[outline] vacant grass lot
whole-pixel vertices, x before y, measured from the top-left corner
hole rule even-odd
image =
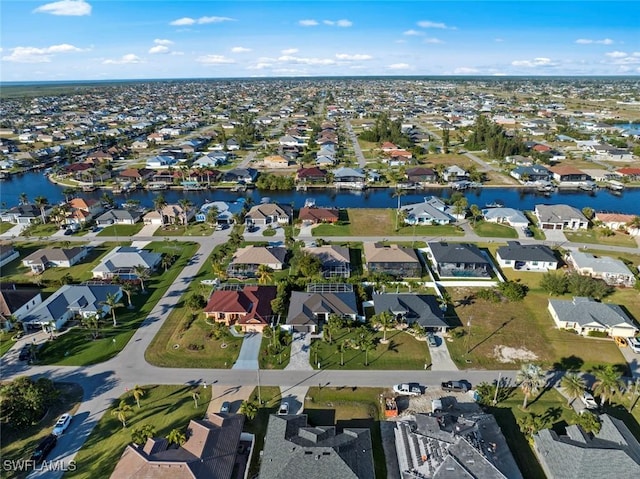
[[[341,358],[338,346],[345,339],[355,340],[355,331],[349,332],[345,329],[333,338],[333,344],[320,340],[313,340],[310,358],[313,367],[317,368],[318,361],[322,369],[334,369],[357,370],[364,369],[387,370],[413,370],[424,369],[425,364],[431,364],[429,351],[425,341],[419,341],[409,334],[399,330],[387,330],[387,344],[378,343],[376,347],[368,353],[369,366],[365,366],[365,353],[359,349],[347,349],[344,353],[344,366],[340,366]],[[374,335],[379,340],[384,336],[381,330]],[[315,348],[317,348],[317,358],[316,360]]]
[[[131,430],[146,424],[154,425],[156,437],[166,437],[172,429],[178,428],[185,432],[190,419],[201,419],[204,415],[211,397],[211,388],[202,388],[195,386],[144,386],[145,394],[140,400],[139,410],[130,392],[122,395],[102,417],[75,458],[77,465],[77,471],[66,473],[64,477],[88,479],[106,478],[110,476],[125,448],[131,441]],[[124,399],[133,409],[127,421],[127,427],[123,428],[122,423],[110,412]],[[198,406],[196,409],[192,394],[196,390],[199,394]]]
[[[599,244],[612,246],[637,247],[636,241],[630,236],[620,232],[616,232],[611,236],[603,236],[598,229],[590,229],[573,232],[565,231],[564,234],[568,241],[576,243]]]
[[[75,384],[67,383],[55,383],[60,395],[39,423],[17,431],[10,429],[3,424],[0,440],[0,447],[3,460],[28,460],[41,440],[50,433],[60,415],[67,412],[74,414],[81,402],[83,393],[82,388]],[[27,473],[9,472],[1,468],[0,477],[20,479],[26,477]]]
[[[511,227],[506,225],[483,221],[478,221],[474,226],[472,222],[473,229],[478,236],[483,237],[517,238],[518,238],[518,234],[515,229]]]
[[[144,226],[144,224],[140,222],[132,225],[111,225],[104,228],[96,235],[102,237],[119,237],[117,236],[127,237],[132,236],[140,232],[140,231]]]
[[[198,245],[191,243],[181,243],[179,251],[170,243],[155,242],[149,244],[144,248],[156,252],[179,255],[174,264],[165,272],[154,274],[149,280],[145,281],[146,292],[132,294],[133,310],[123,307],[116,310],[117,326],[112,326],[111,318],[107,317],[101,329],[101,338],[92,341],[89,331],[81,327],[75,327],[59,336],[55,340],[46,342],[38,352],[38,364],[52,364],[84,366],[108,360],[113,357],[121,351],[134,333],[136,329],[144,320],[178,275],[181,270],[196,252]],[[121,301],[126,304],[126,297]]]

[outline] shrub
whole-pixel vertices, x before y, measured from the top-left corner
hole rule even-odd
[[[608,333],[607,332],[599,331],[590,331],[586,334],[590,337],[604,338],[608,337]]]
[[[456,339],[460,339],[461,338],[466,334],[464,328],[462,327],[457,327],[450,330],[449,329],[449,334],[452,338]]]
[[[528,287],[524,284],[518,282],[512,281],[507,281],[498,284],[498,291],[508,300],[514,302],[523,300],[527,293]]]
[[[190,343],[187,347],[188,350],[193,351],[199,351],[204,349],[204,345],[192,343]]]
[[[499,303],[501,298],[495,289],[483,288],[476,293],[476,297],[494,303]]]

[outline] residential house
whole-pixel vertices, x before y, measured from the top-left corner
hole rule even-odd
[[[186,210],[179,204],[168,204],[163,207],[161,211],[162,217],[162,225],[171,224],[178,224],[185,225],[185,218],[187,223],[193,219],[195,215],[195,209],[191,208]]]
[[[86,157],[84,162],[95,165],[102,163],[109,163],[113,161],[113,156],[106,152],[100,150],[90,153],[88,153]]]
[[[634,274],[623,261],[607,256],[596,256],[590,253],[584,252],[577,250],[570,250],[566,257],[568,264],[572,266],[581,275],[601,279],[609,285],[616,286],[620,286],[633,287],[636,282],[636,278]]]
[[[159,155],[151,158],[147,159],[146,164],[146,168],[154,170],[161,169],[167,169],[171,167],[175,167],[177,164],[177,160],[172,156],[167,156]]]
[[[408,181],[415,184],[424,185],[432,183],[437,183],[438,179],[437,173],[432,168],[420,167],[415,167],[407,169],[405,175]]]
[[[134,183],[141,183],[145,181],[150,181],[153,177],[155,171],[150,169],[144,168],[128,168],[121,171],[118,176],[122,179],[129,182]]]
[[[41,292],[35,289],[21,288],[16,288],[15,284],[5,284],[0,284],[0,328],[6,331],[11,330],[15,325],[16,320],[20,321],[32,310],[42,302]]]
[[[69,208],[69,213],[66,215],[65,224],[76,224],[81,225],[92,219],[103,212],[104,208],[99,200],[88,198],[82,198],[78,197],[70,200],[67,204]]]
[[[488,259],[476,245],[466,243],[428,242],[427,245],[429,259],[440,277],[440,278],[455,277],[453,278],[468,277],[482,279],[490,279],[492,267]]]
[[[0,244],[0,267],[2,267],[14,260],[19,258],[20,254],[12,245],[6,244]]]
[[[616,170],[617,173],[624,178],[626,178],[630,181],[636,181],[640,180],[640,167],[624,167]]]
[[[420,413],[403,417],[401,420],[391,422],[393,434],[391,441],[396,445],[397,463],[401,478],[463,479],[522,479],[522,475],[495,418],[490,414],[474,412],[461,414],[447,412],[435,411],[429,414]],[[451,398],[440,399],[443,408],[452,405]]]
[[[96,224],[100,226],[117,225],[132,225],[140,221],[142,215],[142,211],[131,209],[111,209],[96,218]]]
[[[511,169],[510,175],[524,183],[529,182],[546,182],[552,180],[552,173],[545,167],[541,165],[533,165],[529,166],[518,166],[512,170]]]
[[[489,208],[481,210],[485,221],[500,224],[507,224],[514,228],[520,229],[529,226],[529,221],[524,212],[511,208],[498,207],[496,208]]]
[[[14,224],[24,225],[28,225],[38,220],[42,217],[40,208],[32,204],[27,204],[25,205],[19,205],[2,212],[0,216],[0,221],[7,222]],[[45,210],[45,217],[48,215],[47,210]]]
[[[343,246],[330,245],[306,247],[301,250],[305,253],[316,257],[320,260],[322,273],[323,277],[328,278],[341,277],[346,278],[350,277],[351,271],[351,264],[349,248]]]
[[[425,202],[419,203],[408,204],[401,207],[401,211],[405,212],[404,223],[411,225],[417,224],[420,225],[444,225],[454,223],[456,219],[452,208],[444,203],[440,198],[433,196],[423,198]]]
[[[205,203],[195,215],[195,221],[200,222],[206,221],[208,212],[211,208],[215,208],[217,212],[216,219],[216,223],[221,224],[234,224],[237,216],[239,218],[245,206],[244,198],[240,198],[233,202],[216,201]]]
[[[22,319],[25,330],[29,329],[46,328],[60,330],[68,320],[76,316],[84,318],[94,317],[98,314],[103,317],[111,313],[111,308],[104,303],[108,295],[114,295],[118,302],[124,294],[119,285],[64,285],[41,303],[34,307]]]
[[[324,223],[336,223],[339,219],[339,210],[331,208],[307,207],[301,207],[299,214],[299,220],[305,225]]]
[[[185,443],[174,448],[165,437],[149,438],[143,446],[130,444],[126,447],[110,476],[111,479],[129,479],[133,478],[156,479],[165,479],[169,477],[173,479],[234,479],[246,477],[254,444],[253,434],[243,433],[244,414],[209,413],[204,420],[192,419],[187,427],[187,439]]]
[[[611,161],[629,161],[629,162],[634,160],[634,155],[630,150],[621,148],[617,148],[610,145],[594,145],[591,149],[596,155],[600,160]]]
[[[587,229],[589,222],[582,212],[571,206],[562,204],[550,205],[541,205],[535,205],[534,213],[537,219],[539,227],[543,229],[570,230]]]
[[[358,315],[358,311],[355,293],[353,291],[347,292],[327,292],[321,293],[293,291],[291,294],[286,321],[286,327],[291,330],[298,332],[309,332],[314,333],[319,332],[323,324],[326,323],[331,315],[336,315],[342,318],[347,319],[356,320]]]
[[[396,321],[410,325],[416,323],[429,330],[441,331],[445,331],[450,327],[444,319],[444,314],[436,297],[432,295],[404,293],[374,293],[372,297],[375,314],[379,314],[385,312],[391,313]]]
[[[610,336],[631,337],[635,336],[639,330],[632,318],[628,316],[622,308],[616,304],[598,302],[591,298],[583,297],[575,297],[571,300],[548,299],[548,309],[557,327],[561,329],[572,329],[585,336],[591,331],[605,333]]]
[[[300,168],[296,173],[296,181],[306,183],[325,183],[327,180],[327,171],[317,167],[310,167],[308,168]]]
[[[260,468],[259,479],[278,479],[287,478],[324,479],[328,478],[353,479],[371,479],[375,476],[370,428],[345,427],[339,433],[334,425],[309,427],[306,415],[273,415],[269,416]]]
[[[234,168],[224,173],[223,177],[223,181],[228,182],[235,182],[254,183],[257,178],[258,174],[257,170],[250,168]]]
[[[287,251],[285,247],[266,247],[250,245],[237,250],[228,266],[227,273],[230,278],[251,278],[255,277],[260,265],[264,265],[274,270],[279,271],[284,268]]]
[[[334,185],[339,188],[343,187],[346,188],[353,188],[360,189],[364,188],[366,180],[366,175],[362,171],[355,169],[346,167],[342,167],[333,171]]]
[[[274,319],[270,302],[276,298],[277,290],[276,286],[249,285],[239,286],[236,290],[215,290],[210,297],[204,311],[205,317],[229,326],[239,326],[244,332],[261,332],[265,327],[274,323]]]
[[[154,271],[160,263],[162,256],[161,254],[130,246],[121,246],[115,248],[105,255],[98,265],[92,271],[93,277],[101,279],[111,279],[117,276],[124,280],[136,280],[139,278],[135,272],[135,266],[144,266],[148,272]]]
[[[513,164],[517,166],[531,166],[534,164],[534,160],[530,157],[525,157],[521,155],[511,155],[505,157],[505,162],[508,163]]]
[[[465,169],[461,168],[456,165],[453,165],[448,167],[444,170],[442,175],[445,182],[454,182],[461,181],[469,179],[469,174]]]
[[[609,477],[630,479],[640,477],[640,444],[623,420],[602,413],[599,417],[600,429],[596,432],[587,432],[578,425],[566,425],[564,435],[553,429],[542,429],[533,435],[533,449],[547,479],[582,479],[586,477],[601,478]]]
[[[595,222],[600,222],[603,226],[615,231],[626,231],[631,236],[640,236],[640,226],[631,226],[631,224],[638,215],[597,212],[593,218]]]
[[[131,147],[132,150],[143,150],[148,148],[150,144],[146,141],[142,140],[136,140],[132,142]]]
[[[551,270],[556,270],[558,266],[558,260],[553,251],[548,246],[540,244],[529,244],[523,245],[516,241],[507,241],[507,246],[503,246],[497,249],[496,258],[500,267],[505,268],[511,268],[517,270],[540,272],[545,272]]]
[[[293,214],[293,210],[291,206],[287,205],[281,205],[274,203],[264,203],[254,206],[245,214],[245,224],[250,225],[259,225],[263,226],[273,224],[287,225],[291,222]]]
[[[264,158],[263,161],[263,166],[266,168],[276,168],[274,169],[283,168],[289,168],[289,161],[281,155],[272,155]]]
[[[56,267],[64,267],[68,268],[80,262],[87,256],[89,249],[85,247],[75,247],[71,248],[43,248],[36,251],[23,259],[22,262],[23,266],[30,268],[32,273],[37,274],[44,272],[47,268]]]
[[[568,165],[556,165],[548,168],[553,175],[553,179],[560,183],[569,182],[578,182],[591,181],[591,177],[586,173],[572,166]]]
[[[306,147],[307,143],[303,137],[301,137],[290,135],[285,135],[279,138],[279,145],[285,146]]]
[[[414,249],[402,247],[395,244],[385,245],[380,243],[364,242],[364,253],[366,260],[365,269],[371,273],[382,273],[401,278],[410,277],[420,277],[422,273],[422,264]]]

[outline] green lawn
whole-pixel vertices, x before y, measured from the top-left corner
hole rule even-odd
[[[82,399],[83,391],[78,385],[69,383],[56,383],[55,385],[60,394],[57,400],[49,409],[41,421],[31,426],[15,431],[3,424],[0,440],[1,455],[3,460],[28,460],[33,452],[42,439],[50,433],[60,415],[67,412],[74,414]],[[10,473],[2,468],[0,472],[0,477],[19,479],[26,477],[27,473]]]
[[[111,225],[103,228],[96,236],[127,237],[132,236],[138,233],[144,226],[144,224],[140,222],[132,225]]]
[[[171,430],[177,428],[185,432],[190,419],[201,419],[204,415],[211,397],[211,388],[202,388],[198,386],[154,386],[144,386],[145,394],[140,400],[141,409],[138,409],[130,391],[114,402],[114,406],[106,411],[75,458],[77,469],[66,473],[64,477],[85,479],[106,478],[110,476],[127,444],[131,442],[131,430],[146,424],[154,425],[156,437],[166,437]],[[123,428],[122,424],[111,412],[123,398],[133,409],[127,421],[127,427]],[[196,390],[199,394],[198,406],[196,409],[192,394]]]
[[[284,369],[287,365],[289,363],[291,351],[291,347],[290,343],[284,347],[283,351],[280,355],[276,356],[269,353],[267,348],[270,343],[271,339],[263,336],[261,343],[259,357],[259,367],[262,369]]]
[[[428,226],[418,225],[416,226],[404,226],[400,227],[396,234],[407,236],[411,235],[420,236],[464,236],[464,231],[460,228],[454,225],[436,225]]]
[[[191,243],[181,243],[178,251],[172,243],[154,242],[144,248],[157,252],[179,255],[178,259],[168,270],[157,273],[145,282],[146,293],[138,292],[132,295],[133,309],[121,307],[117,311],[117,326],[113,327],[109,316],[101,329],[101,338],[92,341],[89,331],[81,327],[72,328],[67,332],[59,335],[55,340],[46,342],[38,352],[38,364],[51,364],[84,366],[108,360],[120,352],[127,343],[137,328],[147,316],[178,275],[181,270],[196,252],[198,245]],[[126,304],[126,296],[122,303]]]
[[[369,366],[365,366],[365,353],[358,349],[347,349],[344,353],[344,366],[340,366],[341,358],[337,345],[345,339],[355,339],[355,331],[349,332],[345,328],[336,335],[332,344],[322,340],[313,340],[312,344],[318,344],[312,347],[310,357],[313,367],[317,368],[318,361],[322,369],[336,369],[355,370],[364,369],[387,370],[423,370],[426,363],[428,366],[431,362],[428,348],[425,341],[419,341],[409,334],[399,330],[387,330],[387,344],[378,343],[375,349],[368,353]],[[382,331],[375,334],[377,339],[381,339],[383,335]],[[317,359],[314,351],[317,347]]]
[[[34,224],[26,228],[21,232],[21,236],[28,237],[48,237],[59,231],[59,227],[55,224],[51,223],[47,223],[45,224]]]
[[[210,225],[206,223],[189,223],[186,229],[182,226],[176,225],[172,225],[158,228],[153,235],[159,237],[168,236],[172,237],[179,236],[209,236],[214,233],[214,228]]]
[[[574,232],[566,231],[563,232],[568,241],[576,243],[598,244],[614,246],[633,247],[637,247],[636,241],[630,236],[620,232],[616,232],[611,236],[603,236],[598,229],[590,229],[588,230],[582,230]]]
[[[6,232],[15,226],[14,224],[6,222],[0,222],[0,234],[2,234]]]
[[[258,388],[255,388],[249,400],[258,404],[258,396],[263,404],[258,410],[256,417],[252,420],[246,420],[244,424],[244,430],[255,435],[254,453],[250,464],[248,477],[256,477],[259,471],[260,454],[257,452],[262,450],[264,445],[264,439],[268,425],[269,415],[276,413],[281,399],[280,387],[261,387],[258,395]]]
[[[15,343],[15,342],[12,338],[16,332],[8,332],[2,331],[0,334],[0,357],[4,355]]]
[[[490,222],[482,221],[478,221],[473,227],[473,229],[478,236],[483,237],[517,238],[518,238],[518,234],[512,227],[505,225]]]

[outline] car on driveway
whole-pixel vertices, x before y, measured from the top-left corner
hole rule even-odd
[[[581,396],[581,400],[586,408],[589,409],[597,409],[599,406],[593,395],[588,391],[584,391],[583,395]]]
[[[220,412],[223,413],[229,413],[230,411],[230,402],[228,401],[224,401],[221,406],[220,408]]]
[[[19,356],[19,360],[24,361],[26,361],[30,360],[31,356],[31,345],[29,344],[25,344],[20,351]]]
[[[64,231],[64,235],[71,235],[73,234],[73,230],[69,229],[67,229]]]
[[[278,410],[278,415],[288,415],[289,413],[289,404],[286,402],[282,402]]]
[[[444,391],[451,392],[466,392],[470,389],[469,384],[463,381],[447,381],[441,383],[441,387]]]
[[[58,420],[55,425],[53,429],[52,434],[59,436],[64,433],[64,432],[68,427],[71,421],[72,417],[69,413],[64,413]]]
[[[410,383],[402,383],[394,385],[393,388],[394,393],[399,395],[414,396],[418,396],[423,394],[424,387],[418,383],[412,382]]]
[[[57,442],[57,436],[51,434],[43,439],[36,448],[31,457],[31,461],[32,460],[39,464],[45,459],[50,452],[55,446]]]
[[[630,337],[626,339],[630,348],[630,349],[636,353],[640,353],[640,340],[636,337]]]
[[[431,332],[430,331],[427,335],[427,341],[429,346],[432,347],[437,347],[438,345],[437,339],[435,335]]]

